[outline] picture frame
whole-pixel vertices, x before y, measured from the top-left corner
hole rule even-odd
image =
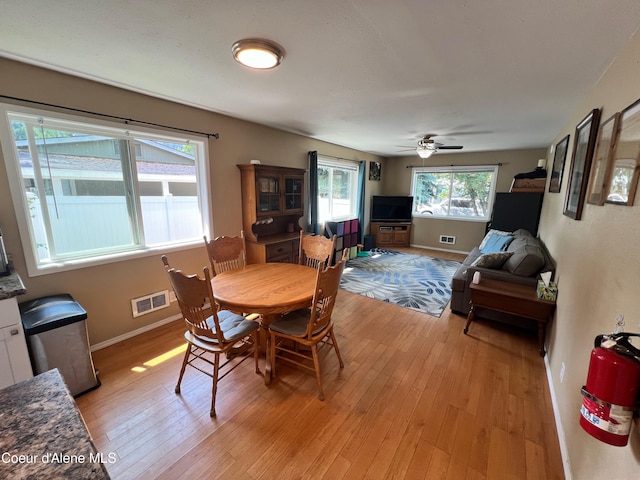
[[[369,170],[369,180],[376,181],[380,181],[381,179],[381,163],[379,162],[375,162],[371,161],[370,163]]]
[[[608,185],[613,165],[611,161],[619,128],[620,116],[620,111],[602,123],[599,129],[592,165],[589,184],[589,190],[587,196],[587,203],[597,205],[604,205],[607,194]]]
[[[599,123],[600,109],[596,108],[591,111],[576,127],[574,138],[571,167],[563,214],[575,220],[580,220],[582,214],[590,172],[591,163],[593,156]]]
[[[556,144],[554,152],[554,157],[550,181],[548,189],[549,193],[560,193],[564,167],[570,136],[571,135],[567,135]]]
[[[640,172],[639,166],[640,162],[640,131],[640,99],[621,111],[619,128],[613,152],[606,192],[605,203],[619,205],[633,205]]]

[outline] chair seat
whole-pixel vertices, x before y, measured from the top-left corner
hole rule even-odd
[[[224,338],[230,343],[235,341],[244,337],[253,331],[259,329],[259,323],[252,320],[247,320],[244,316],[225,310],[217,312],[220,327],[224,333]],[[195,336],[203,341],[216,344],[218,343],[217,339],[199,335]],[[215,325],[212,317],[209,317],[206,322],[213,332],[215,332]]]
[[[284,316],[270,324],[268,329],[287,335],[303,337],[306,333],[310,318],[310,308],[305,309],[299,309]],[[312,332],[314,336],[322,332],[324,326]]]

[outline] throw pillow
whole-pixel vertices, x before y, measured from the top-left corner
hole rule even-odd
[[[498,235],[512,236],[514,234],[510,232],[509,232],[492,229],[490,229],[485,236],[482,241],[478,248],[481,250],[484,248],[488,240],[492,238],[493,236]]]
[[[491,253],[483,254],[474,261],[471,265],[472,266],[491,269],[501,269],[504,264],[513,254],[513,252],[497,252],[495,253]]]
[[[527,245],[516,252],[506,261],[502,268],[515,275],[526,277],[532,276],[536,274],[541,270],[545,263],[544,255],[538,246]]]
[[[502,252],[506,250],[509,245],[514,238],[512,235],[505,235],[502,233],[494,233],[490,232],[489,235],[490,235],[485,244],[480,250],[482,254],[489,253]]]

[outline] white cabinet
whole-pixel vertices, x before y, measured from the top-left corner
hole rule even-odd
[[[28,353],[27,346],[19,311],[17,300],[13,297],[8,299],[0,300],[0,388],[2,388],[28,379],[33,377],[31,365]]]

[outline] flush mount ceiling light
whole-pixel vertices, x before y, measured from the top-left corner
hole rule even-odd
[[[232,49],[233,55],[236,61],[248,67],[256,69],[270,69],[278,66],[281,62],[284,56],[282,48],[272,42],[261,39],[243,39],[233,44]]]

